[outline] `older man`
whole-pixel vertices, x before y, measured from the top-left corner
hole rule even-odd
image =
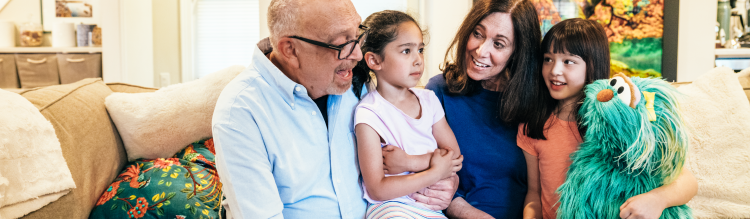
[[[352,69],[362,57],[360,46],[366,28],[359,25],[361,20],[350,0],[273,0],[268,12],[272,52],[265,54],[255,47],[251,65],[226,86],[218,101],[213,118],[213,131],[217,156],[217,168],[222,181],[230,218],[363,218],[366,206],[359,183],[359,174],[353,130],[352,115],[359,98],[352,91]],[[414,195],[415,198],[434,208],[444,208],[450,201],[455,184],[451,179],[431,189]]]

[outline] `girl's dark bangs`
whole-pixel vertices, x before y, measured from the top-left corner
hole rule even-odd
[[[552,30],[546,34],[550,35],[550,40],[544,45],[545,49],[545,53],[547,53],[551,50],[554,54],[559,54],[567,52],[573,55],[575,55],[583,58],[586,53],[584,44],[588,40],[583,36],[581,35],[581,31],[556,31]],[[567,28],[559,28],[558,30],[565,29],[569,29]]]

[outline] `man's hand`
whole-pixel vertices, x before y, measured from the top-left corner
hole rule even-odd
[[[629,198],[620,208],[621,212],[619,216],[623,219],[649,219],[653,218],[655,219],[660,217],[663,210],[667,207],[665,203],[657,196],[653,194],[649,193],[645,193]]]
[[[422,189],[408,196],[422,204],[428,208],[437,211],[446,209],[450,204],[457,188],[459,180],[457,175],[453,175],[453,176],[443,179],[428,187]]]
[[[409,155],[404,151],[397,147],[392,145],[387,145],[381,149],[383,154],[383,166],[385,174],[397,174],[409,171],[412,171],[412,163],[413,159],[410,159],[410,155]]]

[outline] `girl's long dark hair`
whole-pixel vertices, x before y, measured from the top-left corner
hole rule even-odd
[[[361,46],[362,52],[363,55],[370,52],[383,56],[383,50],[386,46],[397,38],[397,34],[398,26],[405,22],[412,22],[419,27],[419,25],[413,17],[403,12],[392,10],[386,10],[374,13],[369,16],[363,21],[362,25],[369,27],[369,32],[364,42]],[[361,97],[362,88],[364,84],[371,82],[370,72],[371,70],[368,66],[364,58],[359,61],[352,71],[353,71],[353,91],[358,98]],[[423,37],[427,33],[423,31]]]
[[[585,84],[590,84],[596,80],[608,78],[610,73],[610,56],[608,40],[603,26],[595,21],[577,18],[565,20],[553,26],[545,36],[541,44],[541,55],[543,60],[543,54],[548,53],[563,53],[567,52],[582,58],[586,64],[586,69]],[[537,86],[528,89],[541,90],[545,92],[536,92],[538,96],[532,97],[545,104],[532,106],[529,115],[530,115],[523,129],[525,135],[531,138],[546,140],[544,132],[547,122],[554,110],[558,108],[560,102],[552,98],[545,84],[541,71],[534,76]],[[585,133],[585,127],[580,126],[580,116],[577,115],[579,110],[584,97],[582,90],[572,111],[577,116],[579,133],[583,136]],[[540,61],[539,66],[543,65]]]

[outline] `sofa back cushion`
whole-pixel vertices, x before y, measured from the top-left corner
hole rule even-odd
[[[747,98],[750,103],[750,68],[747,68],[736,75],[739,82],[742,87],[744,92],[747,97]],[[692,84],[692,82],[675,82],[671,84],[676,88],[678,88],[681,86]]]
[[[30,214],[25,218],[87,218],[99,197],[116,176],[126,163],[126,154],[118,133],[105,108],[104,99],[112,93],[111,89],[99,79],[92,78],[82,80],[71,84],[51,86],[24,91],[20,94],[37,107],[45,118],[51,122],[60,141],[63,154],[75,182],[77,188],[58,200]]]
[[[141,86],[124,83],[116,82],[112,83],[108,83],[106,85],[113,91],[111,92],[128,93],[144,93],[157,91],[159,89],[155,88],[145,87]]]

